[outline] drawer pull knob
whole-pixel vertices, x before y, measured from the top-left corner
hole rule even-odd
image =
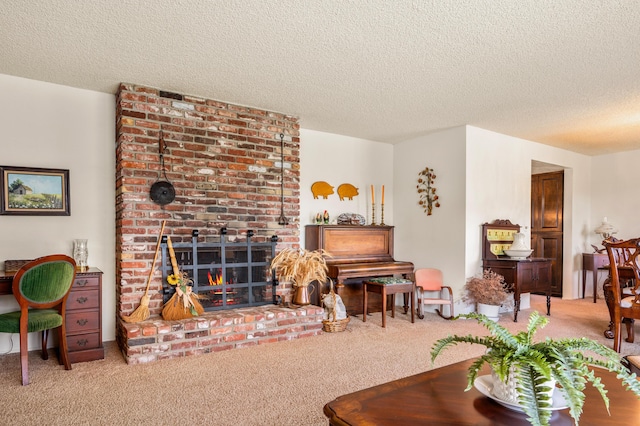
[[[87,302],[88,300],[88,298],[86,297],[80,297],[76,299],[78,303],[83,304]]]
[[[88,322],[88,320],[83,318],[84,319],[80,319],[76,321],[78,325],[83,326],[87,324]]]
[[[87,285],[88,284],[88,280],[78,280],[77,279],[76,284],[79,287],[83,287]]]
[[[88,340],[86,339],[80,339],[82,340],[77,340],[77,345],[83,347],[87,345],[88,344]]]

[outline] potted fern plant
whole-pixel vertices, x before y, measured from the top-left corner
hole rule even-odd
[[[608,410],[609,401],[603,384],[590,367],[599,367],[615,373],[627,389],[633,392],[640,397],[640,381],[621,364],[618,354],[605,346],[587,338],[567,338],[554,340],[549,338],[540,342],[534,342],[533,338],[537,330],[549,323],[547,318],[534,311],[530,316],[527,330],[513,334],[502,326],[483,315],[475,313],[461,315],[455,318],[472,318],[489,330],[491,336],[480,337],[471,335],[463,336],[454,335],[439,340],[432,346],[431,357],[432,363],[445,348],[461,343],[480,344],[489,349],[470,366],[466,391],[475,385],[481,368],[485,363],[491,367],[493,378],[493,388],[491,392],[499,401],[503,399],[495,393],[496,388],[511,383],[517,404],[527,416],[530,423],[535,426],[548,426],[552,412],[552,395],[558,393],[564,400],[577,426],[585,399],[584,391],[587,381],[598,390]],[[584,353],[592,352],[596,357]]]

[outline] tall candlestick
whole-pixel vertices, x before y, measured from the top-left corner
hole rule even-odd
[[[384,198],[385,192],[385,188],[383,184],[382,186],[382,191],[381,200],[381,204],[384,205],[385,197]]]
[[[374,185],[371,185],[371,200],[372,204],[375,204],[374,191]]]
[[[371,225],[374,226],[376,225],[375,218],[375,203],[372,203],[372,216]]]

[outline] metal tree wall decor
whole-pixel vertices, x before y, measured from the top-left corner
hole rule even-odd
[[[434,170],[431,168],[427,167],[420,172],[418,178],[417,191],[419,195],[419,204],[428,215],[432,215],[432,211],[433,207],[440,207],[439,197],[436,193],[436,189],[433,185],[436,177]]]

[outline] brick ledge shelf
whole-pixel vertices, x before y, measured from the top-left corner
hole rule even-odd
[[[323,308],[312,305],[288,308],[272,305],[236,309],[223,311],[207,312],[200,316],[188,319],[175,321],[165,321],[159,315],[138,323],[127,323],[119,319],[118,325],[121,329],[118,335],[122,340],[119,344],[127,364],[138,364],[173,358],[214,352],[319,335],[322,331]]]

